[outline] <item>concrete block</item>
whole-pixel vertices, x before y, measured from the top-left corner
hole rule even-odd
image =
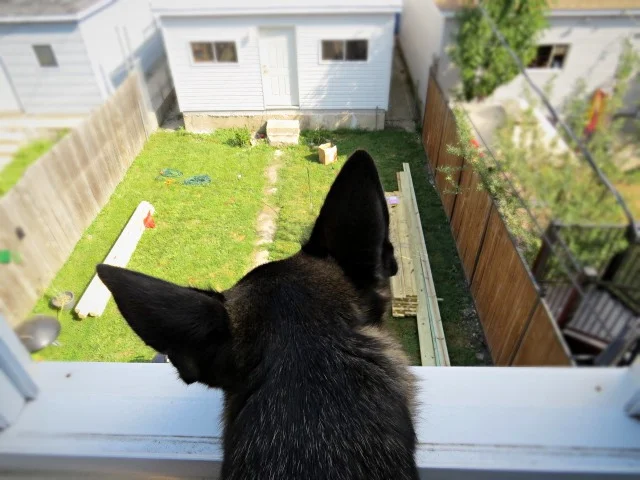
[[[268,140],[271,145],[282,145],[291,144],[296,145],[298,144],[300,129],[300,124],[299,120],[289,120],[271,119],[267,121],[266,135]]]

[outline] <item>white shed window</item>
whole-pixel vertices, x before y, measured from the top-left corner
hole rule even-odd
[[[368,57],[368,40],[322,40],[322,61],[367,61]]]
[[[33,49],[34,51],[40,66],[43,67],[57,67],[58,63],[54,53],[51,45],[33,45]]]
[[[538,45],[536,55],[527,68],[550,69],[562,69],[569,51],[569,45],[565,44],[556,44],[554,45]]]
[[[192,56],[195,63],[238,63],[236,43],[228,40],[223,42],[192,42],[191,45]]]

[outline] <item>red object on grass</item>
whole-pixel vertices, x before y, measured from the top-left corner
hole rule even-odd
[[[154,220],[150,211],[149,211],[143,222],[145,227],[148,228],[155,228],[156,226],[156,224]]]

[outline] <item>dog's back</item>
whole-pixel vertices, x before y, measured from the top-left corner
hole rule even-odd
[[[389,299],[389,278],[398,271],[388,234],[389,218],[384,195],[373,161],[366,152],[359,151],[348,160],[330,190],[308,241],[295,256],[255,268],[228,291],[218,292],[181,287],[142,274],[103,265],[97,271],[112,293],[123,316],[146,343],[167,355],[186,383],[198,382],[225,390],[223,479],[417,479],[414,457],[415,435],[411,418],[412,384],[404,356],[381,322]]]

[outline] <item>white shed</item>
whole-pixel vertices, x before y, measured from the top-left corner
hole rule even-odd
[[[153,17],[147,0],[5,0],[0,3],[0,112],[22,112],[32,114],[84,114],[103,102],[125,78],[128,70],[138,61],[147,72],[163,57],[162,37]]]
[[[247,125],[255,129],[271,118],[299,119],[302,127],[382,129],[388,104],[394,39],[394,17],[402,9],[402,0],[251,0],[217,1],[195,0],[152,0],[152,10],[159,19],[180,109],[184,116],[186,129],[193,131],[206,131],[223,126]]]

